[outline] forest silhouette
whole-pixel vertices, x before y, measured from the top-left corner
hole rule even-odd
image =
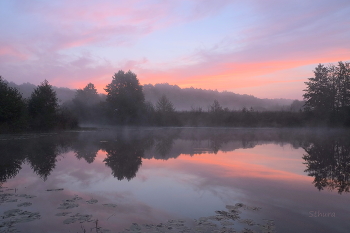
[[[337,66],[333,65],[326,66],[319,64],[314,71],[314,77],[310,78],[306,85],[303,102],[296,100],[288,108],[277,111],[261,111],[252,107],[244,107],[239,110],[224,108],[217,99],[213,99],[211,104],[205,108],[193,106],[187,111],[177,111],[167,94],[162,94],[155,104],[145,99],[144,89],[153,89],[150,85],[140,85],[137,75],[130,71],[126,72],[121,70],[115,73],[110,84],[106,85],[106,97],[101,96],[97,91],[94,84],[89,83],[82,89],[77,90],[73,99],[60,104],[54,89],[46,79],[33,90],[29,98],[25,99],[17,89],[9,86],[4,79],[0,76],[0,132],[39,130],[51,130],[77,128],[79,124],[114,125],[163,126],[210,126],[233,127],[294,127],[317,126],[350,127],[350,63],[339,62]]]

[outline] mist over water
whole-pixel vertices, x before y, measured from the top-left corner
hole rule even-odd
[[[46,232],[54,230],[58,232],[80,231],[93,229],[98,223],[98,230],[117,232],[127,229],[135,232],[139,229],[150,230],[162,223],[163,231],[176,232],[182,227],[186,227],[194,232],[204,225],[202,232],[220,229],[224,226],[240,231],[245,228],[260,232],[267,227],[275,232],[344,232],[349,226],[347,219],[350,213],[349,209],[343,207],[349,202],[349,178],[350,145],[347,140],[348,132],[335,130],[261,129],[195,128],[126,128],[121,128],[41,134],[1,135],[0,148],[3,158],[0,165],[1,197],[0,205],[1,231],[17,229],[22,232]],[[230,221],[235,225],[227,225]]]
[[[0,1],[0,13],[4,17],[0,43],[0,232],[217,232],[263,233],[288,232],[349,232],[350,152],[350,67],[349,57],[350,1],[321,1],[315,2],[275,1],[216,1],[66,1],[30,1],[6,1]]]
[[[245,107],[248,108],[252,107],[256,110],[290,110],[293,100],[289,99],[264,99],[258,98],[252,95],[243,95],[230,92],[220,92],[216,90],[210,90],[195,88],[181,88],[178,86],[165,83],[156,85],[149,84],[143,85],[143,91],[145,95],[145,100],[155,105],[162,95],[166,95],[172,102],[176,110],[181,111],[189,111],[195,109],[201,108],[206,111],[207,111],[210,106],[215,99],[221,103],[223,107],[227,107],[231,110],[240,110]],[[77,90],[64,87],[53,87],[61,104],[68,103],[74,98]],[[30,83],[16,84],[10,81],[9,86],[16,88],[21,92],[24,98],[29,98],[32,92],[37,87],[33,84]],[[101,101],[106,99],[106,95],[105,94],[100,94]],[[298,111],[300,109],[294,109],[294,111]]]

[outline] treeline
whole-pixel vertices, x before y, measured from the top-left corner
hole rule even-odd
[[[130,71],[128,72],[120,71],[112,77],[112,82],[106,86],[105,91],[108,93],[105,99],[98,94],[94,84],[90,83],[84,88],[77,90],[75,98],[71,101],[64,104],[66,108],[71,110],[76,118],[82,123],[93,124],[132,125],[165,126],[222,126],[237,127],[241,126],[252,127],[263,127],[300,126],[305,125],[306,117],[300,111],[303,105],[303,101],[294,101],[288,111],[258,111],[252,108],[245,108],[238,110],[230,109],[226,107],[222,107],[218,100],[213,100],[213,103],[205,109],[198,107],[193,107],[188,111],[177,111],[172,102],[166,95],[163,95],[154,103],[145,100],[144,91],[135,74]]]
[[[145,101],[155,104],[164,94],[172,102],[177,111],[190,111],[194,108],[201,108],[207,111],[215,99],[219,101],[222,106],[234,110],[240,110],[246,107],[250,108],[251,107],[258,111],[269,111],[290,110],[293,100],[289,99],[262,99],[249,95],[242,95],[226,91],[220,92],[216,90],[209,90],[198,88],[181,88],[176,85],[171,85],[167,83],[162,83],[158,84],[146,84],[142,86],[145,99]],[[57,87],[53,86],[53,90],[55,91],[60,104],[62,104],[67,101],[71,101],[76,96],[76,90],[63,87]],[[31,94],[36,87],[36,85],[29,83],[25,83],[18,85],[9,81],[8,86],[18,89],[24,98],[29,98]],[[101,99],[105,99],[107,95],[99,93]],[[296,109],[293,105],[293,109],[297,111],[301,108]]]
[[[338,62],[338,66],[330,65],[326,67],[320,64],[314,71],[315,76],[308,80],[304,96],[305,102],[295,100],[288,109],[281,111],[260,111],[252,107],[236,110],[223,107],[219,101],[214,99],[211,105],[204,109],[200,107],[193,107],[187,111],[177,111],[173,104],[164,93],[155,104],[145,100],[144,90],[136,76],[133,72],[120,71],[113,76],[111,83],[106,86],[105,90],[107,94],[105,98],[98,94],[94,84],[90,83],[84,88],[77,90],[74,98],[60,105],[57,100],[56,93],[46,80],[34,90],[28,99],[24,99],[17,89],[9,87],[4,80],[0,77],[0,132],[15,130],[45,130],[75,128],[79,123],[119,125],[176,126],[211,126],[234,127],[294,127],[317,126],[334,126],[339,127],[350,126],[350,67],[349,63]]]
[[[335,126],[339,127],[350,126],[350,119],[349,102],[343,101],[345,97],[339,97],[340,104],[336,104],[337,108],[322,108],[322,111],[333,114],[320,115],[320,111],[318,105],[323,106],[326,98],[333,89],[329,87],[325,89],[323,84],[324,80],[318,78],[319,74],[319,68],[315,68],[315,78],[309,78],[310,82],[306,82],[307,88],[306,87],[304,98],[306,102],[295,100],[288,109],[281,111],[260,111],[251,107],[238,110],[231,109],[222,106],[220,102],[214,99],[211,105],[204,109],[200,107],[193,107],[188,111],[177,111],[172,102],[167,95],[163,95],[154,103],[145,100],[143,88],[140,84],[135,74],[130,71],[128,72],[120,71],[112,77],[112,82],[106,86],[107,96],[105,100],[99,96],[93,84],[88,84],[84,89],[78,90],[76,96],[72,101],[67,108],[75,112],[77,117],[81,122],[98,124],[102,123],[120,125],[178,126],[211,126],[234,127],[284,127],[327,126]],[[326,69],[331,69],[335,70],[332,77],[338,77],[339,92],[345,93],[349,93],[349,63],[344,63],[340,62],[337,68],[331,65]],[[316,87],[322,87],[322,90],[315,90]],[[311,98],[321,98],[315,101]]]
[[[31,130],[43,130],[64,129],[78,127],[78,122],[68,110],[63,107],[59,106],[55,91],[53,91],[52,86],[46,80],[39,85],[31,94],[30,98],[27,99],[23,98],[21,93],[16,89],[8,86],[8,85],[0,75],[0,132],[24,131]]]
[[[232,110],[241,110],[245,107],[252,107],[258,111],[270,111],[289,110],[293,100],[287,99],[261,99],[251,95],[242,95],[227,91],[220,92],[216,90],[209,90],[191,87],[189,88],[181,88],[176,85],[171,85],[167,83],[154,84],[156,85],[149,84],[143,85],[143,90],[146,100],[154,104],[164,95],[170,100],[178,111],[190,111],[194,108],[201,108],[206,111],[209,109],[214,100],[218,100],[224,108],[228,108]]]

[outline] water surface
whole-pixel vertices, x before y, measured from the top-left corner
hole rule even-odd
[[[329,130],[255,129],[193,128],[119,128],[80,132],[67,132],[52,134],[1,135],[0,140],[0,183],[0,232],[120,232],[124,231],[141,232],[211,232],[215,230],[219,232],[320,232],[346,232],[350,227],[349,189],[350,155],[349,133],[343,131]]]

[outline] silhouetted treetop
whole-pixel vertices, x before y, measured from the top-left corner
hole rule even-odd
[[[141,113],[144,108],[144,104],[145,100],[141,85],[140,85],[136,75],[132,71],[125,72],[121,70],[112,77],[112,82],[106,86],[105,90],[107,93],[107,97],[106,101],[110,116],[115,121],[121,123],[129,123],[136,122]]]
[[[156,105],[156,110],[159,112],[174,112],[175,110],[175,109],[171,101],[164,95],[158,100],[158,101]]]
[[[99,96],[95,87],[94,84],[90,83],[88,83],[83,89],[79,89],[77,90],[75,98],[74,97],[73,101],[77,101],[81,103],[83,103],[87,105],[91,105],[96,104],[99,100]]]
[[[213,103],[210,107],[211,112],[213,112],[217,113],[223,111],[223,109],[219,102],[217,102],[219,101],[215,99]]]
[[[43,129],[50,129],[54,127],[58,111],[58,100],[55,92],[52,87],[47,80],[44,80],[33,92],[28,102],[28,111],[31,118],[32,124],[33,127]]]
[[[5,124],[9,127],[16,127],[23,116],[25,107],[25,104],[23,99],[22,96],[17,89],[8,86],[1,76],[0,77],[0,127],[1,129],[1,125]]]
[[[327,67],[320,63],[315,69],[313,78],[309,78],[309,82],[305,82],[307,87],[303,96],[305,101],[305,108],[307,111],[311,111],[317,114],[319,118],[326,119],[329,123],[334,124],[337,122],[343,122],[347,125],[350,125],[350,63],[339,62],[337,66],[332,64]]]

